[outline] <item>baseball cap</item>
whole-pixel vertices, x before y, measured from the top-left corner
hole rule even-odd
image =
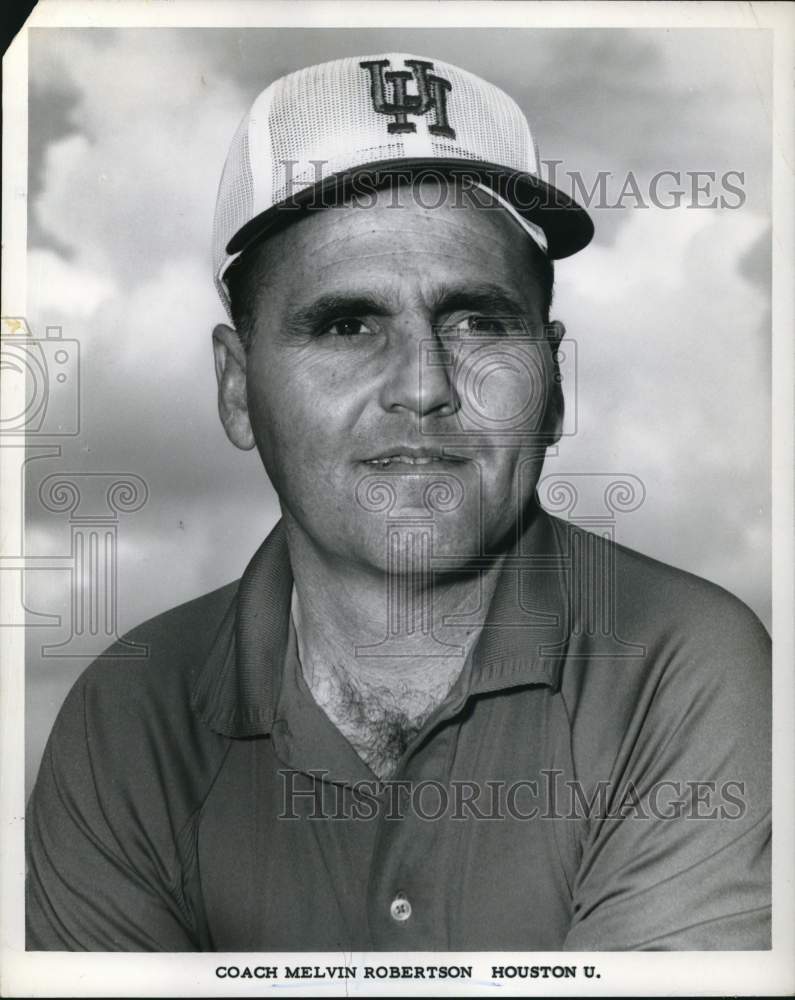
[[[388,181],[431,176],[465,180],[505,208],[552,259],[564,258],[587,246],[594,232],[589,214],[572,199],[540,178],[538,151],[526,117],[514,100],[499,88],[469,72],[442,61],[398,52],[345,58],[301,69],[276,80],[258,95],[234,134],[219,185],[212,236],[214,281],[228,311],[229,297],[224,278],[229,267],[248,249],[297,213],[342,203],[358,191],[370,191]]]

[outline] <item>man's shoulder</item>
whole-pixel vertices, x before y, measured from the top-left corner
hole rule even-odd
[[[152,646],[156,652],[180,648],[194,648],[212,640],[216,631],[235,598],[240,581],[234,581],[166,610],[141,623],[124,636],[120,643],[110,647],[103,656],[112,658],[119,652],[123,653],[125,645],[132,642]]]
[[[744,601],[719,584],[680,568],[670,565],[614,542],[616,557],[616,601],[627,608],[627,614],[645,625],[658,639],[689,651],[691,655],[734,648],[762,652],[769,650],[769,636],[758,616]]]
[[[586,552],[587,583],[583,585],[583,569],[569,576],[570,627],[560,688],[572,723],[572,748],[580,775],[598,780],[624,768],[642,779],[642,770],[634,772],[634,762],[666,760],[679,753],[686,776],[702,777],[722,759],[752,771],[758,788],[764,787],[771,712],[770,636],[756,615],[743,601],[715,583],[564,522],[557,522],[571,553]]]
[[[107,707],[111,703],[167,702],[178,718],[180,709],[189,710],[190,691],[224,625],[233,615],[238,582],[235,581],[163,612],[140,624],[111,646],[82,673],[76,682],[73,697],[78,693],[94,704],[101,702]]]
[[[595,718],[626,721],[651,703],[669,705],[670,712],[709,697],[736,719],[755,705],[761,713],[769,702],[771,648],[769,635],[755,613],[740,599],[717,584],[566,522],[556,521],[567,589],[568,635],[562,683],[565,695],[582,710],[591,705]]]
[[[229,742],[202,723],[191,707],[193,679],[211,653],[215,635],[225,638],[224,622],[234,618],[234,583],[176,607],[140,625],[100,656],[80,675],[65,699],[49,737],[27,812],[28,855],[33,887],[38,885],[38,931],[63,946],[57,930],[46,922],[56,899],[89,937],[93,918],[81,925],[86,891],[107,895],[109,885],[118,896],[104,902],[117,914],[128,908],[157,916],[164,897],[181,899],[181,838],[209,792],[227,757]],[[107,928],[93,929],[103,942],[114,937]],[[139,942],[156,933],[148,926],[140,928]],[[172,928],[171,913],[162,926]],[[104,881],[94,886],[98,871]],[[188,941],[172,932],[175,940]]]
[[[752,609],[738,597],[720,585],[684,569],[668,564],[637,550],[568,522],[555,519],[560,539],[563,560],[573,568],[571,594],[585,587],[607,615],[614,617],[616,627],[622,623],[650,639],[686,644],[692,649],[704,642],[722,645],[744,638],[752,644],[769,645],[769,637],[766,629]]]
[[[33,800],[52,805],[52,781],[61,795],[87,809],[97,798],[122,827],[133,822],[127,814],[139,807],[150,818],[160,816],[164,831],[182,823],[200,801],[224,757],[227,742],[203,724],[191,707],[191,694],[196,679],[218,639],[222,641],[234,619],[236,584],[230,584],[162,613],[133,629],[86,668],[67,694],[49,738]]]

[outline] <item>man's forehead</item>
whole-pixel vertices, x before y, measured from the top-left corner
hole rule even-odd
[[[328,216],[323,233],[314,232],[308,225],[301,243],[266,244],[261,248],[257,285],[268,293],[257,298],[267,314],[288,318],[322,302],[324,311],[393,314],[417,310],[432,313],[470,305],[499,315],[520,314],[538,319],[544,310],[544,294],[532,275],[533,269],[528,258],[532,245],[519,230],[513,232],[507,219],[504,243],[469,230],[443,229],[431,240],[428,231],[408,221],[401,225],[402,240],[391,240],[392,229],[378,226],[375,213],[358,212],[356,226],[341,236],[342,227],[331,222],[332,212]],[[299,232],[297,226],[289,238],[295,241]]]
[[[248,298],[262,318],[282,322],[317,301],[346,300],[353,313],[371,313],[364,300],[379,304],[379,311],[396,315],[407,309],[433,313],[447,289],[489,284],[501,290],[501,303],[494,299],[494,314],[521,313],[533,322],[542,320],[548,309],[551,281],[541,260],[546,256],[513,217],[500,204],[480,198],[468,188],[428,179],[371,192],[371,196],[349,199],[346,204],[297,213],[283,226],[244,252],[238,265],[246,279],[237,286],[236,301]],[[489,308],[482,296],[475,308]]]

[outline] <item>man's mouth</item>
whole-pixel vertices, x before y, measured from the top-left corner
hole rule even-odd
[[[364,460],[364,464],[380,467],[388,467],[392,465],[424,466],[434,464],[462,463],[468,461],[464,457],[445,453],[437,449],[408,449],[392,452],[386,452]]]

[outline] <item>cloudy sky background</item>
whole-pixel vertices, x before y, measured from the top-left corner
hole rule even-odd
[[[589,188],[600,170],[613,174],[608,186],[614,201],[629,170],[644,190],[658,171],[744,171],[745,204],[738,210],[689,207],[689,195],[679,208],[595,208],[596,238],[589,250],[558,265],[555,311],[577,345],[577,433],[565,439],[545,472],[631,473],[643,481],[647,498],[640,509],[617,520],[617,538],[626,544],[715,581],[740,596],[770,626],[770,47],[765,32],[721,30],[336,30],[264,29],[33,29],[30,33],[28,321],[38,335],[50,324],[81,343],[82,433],[62,443],[62,458],[30,464],[27,552],[33,556],[69,553],[69,519],[42,511],[34,497],[40,479],[56,471],[133,472],[145,479],[151,494],[143,510],[119,519],[119,630],[238,577],[279,513],[255,452],[241,453],[227,443],[217,419],[209,330],[225,316],[210,279],[209,240],[216,188],[230,138],[253,97],[274,78],[304,65],[345,56],[404,50],[459,64],[508,90],[528,114],[544,160],[563,160],[558,171],[580,171]],[[88,660],[40,657],[39,648],[69,635],[70,578],[68,572],[29,573],[26,602],[32,610],[65,616],[61,627],[29,630],[27,779],[35,774],[46,735],[65,693]]]

